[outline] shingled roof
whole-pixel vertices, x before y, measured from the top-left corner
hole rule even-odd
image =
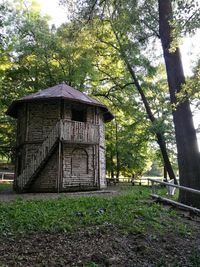
[[[78,102],[94,106],[97,106],[101,108],[104,112],[104,117],[105,121],[109,121],[113,119],[114,117],[113,115],[108,109],[105,105],[83,93],[69,86],[64,83],[57,85],[37,92],[24,97],[14,101],[12,103],[8,109],[6,113],[6,114],[11,116],[17,118],[17,111],[21,104],[23,103],[41,101],[39,100],[63,99],[68,100],[74,102]]]

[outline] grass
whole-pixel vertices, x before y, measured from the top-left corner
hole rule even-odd
[[[13,187],[12,183],[0,183],[0,192],[5,190],[9,190],[12,189],[12,185]]]
[[[129,187],[128,191],[124,189],[124,194],[118,195],[111,198],[102,197],[61,197],[57,199],[33,200],[26,201],[19,197],[15,202],[5,203],[4,202],[0,203],[0,234],[5,236],[23,234],[25,233],[47,231],[54,232],[65,232],[74,231],[79,228],[96,225],[100,226],[104,225],[105,226],[113,225],[119,227],[122,231],[130,233],[145,233],[150,227],[162,233],[167,229],[176,227],[177,231],[180,231],[181,234],[188,232],[188,229],[180,223],[175,212],[164,208],[158,204],[153,204],[148,202],[150,190],[149,188],[134,186],[136,187]]]
[[[167,188],[164,186],[157,185],[159,186],[155,186],[156,193],[155,191],[155,193],[166,198],[168,198],[176,201],[178,200],[179,190],[177,187],[173,196],[168,196],[167,192],[168,194],[168,192]]]

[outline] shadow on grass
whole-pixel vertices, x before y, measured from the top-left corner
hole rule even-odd
[[[12,183],[2,182],[0,184],[0,194],[8,194],[13,193],[13,184]]]

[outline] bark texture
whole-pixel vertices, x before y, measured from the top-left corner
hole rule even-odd
[[[173,40],[172,31],[173,30],[170,21],[172,17],[173,12],[171,2],[171,0],[158,0],[159,8],[159,29],[166,69],[171,102],[172,106],[176,108],[172,110],[173,115],[173,119],[175,127],[176,140],[178,155],[178,161],[180,180],[180,185],[189,187],[200,190],[200,153],[199,155],[196,133],[193,123],[192,113],[190,108],[190,104],[188,99],[181,103],[177,103],[176,93],[181,91],[181,87],[185,81],[180,52],[178,46],[174,52],[169,51],[170,46]],[[195,206],[200,208],[200,201],[199,196],[189,192],[180,191],[179,200],[183,203]]]

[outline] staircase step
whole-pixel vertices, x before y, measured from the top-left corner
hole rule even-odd
[[[57,122],[55,126],[52,129],[52,130],[49,135],[44,141],[36,154],[35,154],[30,162],[20,175],[17,178],[17,191],[21,193],[27,191],[27,190],[41,169],[48,160],[57,145],[59,138],[59,122]]]

